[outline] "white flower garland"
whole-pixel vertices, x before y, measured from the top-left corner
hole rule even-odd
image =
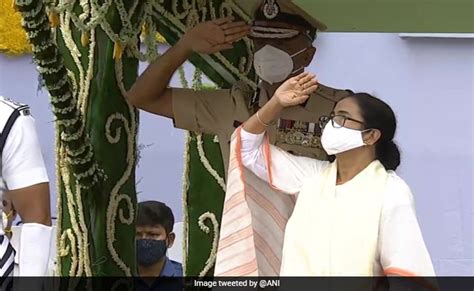
[[[208,1],[209,5],[209,10],[211,15],[211,19],[215,19],[217,18],[216,11],[216,10],[213,4],[213,1]]]
[[[119,219],[121,223],[129,225],[133,224],[135,215],[134,210],[133,204],[130,197],[124,194],[121,194],[117,196],[117,201],[125,200],[125,201],[127,204],[129,211],[129,216],[127,217],[124,216],[123,208],[121,209],[119,209]]]
[[[74,235],[73,230],[69,228],[61,233],[62,225],[62,204],[61,195],[57,195],[58,220],[57,221],[57,235],[56,242],[57,250],[56,263],[56,272],[60,277],[61,273],[61,262],[60,264],[61,257],[66,257],[71,251],[71,267],[69,271],[69,276],[73,276],[77,275],[76,270],[77,266],[81,265],[81,255],[77,256],[77,250],[81,251],[80,245],[76,243],[76,239]],[[60,193],[60,185],[63,185],[67,194],[66,199],[72,227],[76,229],[76,235],[80,237],[82,236],[77,234],[77,225],[72,221],[75,220],[74,213],[71,216],[71,210],[73,206],[73,202],[71,199],[73,195],[70,192],[69,183],[64,178],[69,175],[63,165],[65,157],[60,145],[59,132],[56,125],[55,143],[56,159],[56,181],[57,193]],[[87,241],[86,239],[83,249],[88,252],[87,247]],[[70,244],[66,245],[66,236],[69,240]]]
[[[187,16],[189,12],[187,11],[191,8],[192,8],[191,4],[186,0],[181,1],[182,6],[185,11],[183,13],[179,13],[178,10],[178,0],[173,0],[172,3],[172,11],[174,15],[177,19],[183,19]]]
[[[68,81],[68,75],[70,78],[70,76],[69,72],[67,76],[65,75],[55,84],[48,89],[52,90],[57,90],[63,87]],[[56,101],[59,102],[63,102],[72,97],[70,92],[65,92],[67,93],[59,97],[56,97]]]
[[[87,177],[92,177],[94,174],[95,173],[100,171],[97,164],[95,163],[94,165],[87,170],[81,173],[79,173],[75,175],[78,180],[83,179]],[[97,176],[94,176],[94,182],[97,182],[98,179]],[[87,147],[85,148],[91,148],[89,147],[91,146]]]
[[[122,96],[126,96],[127,91],[123,82],[123,62],[120,60],[116,60],[114,63],[115,72],[116,80],[118,87],[122,95]],[[134,108],[129,106],[129,111],[133,109]],[[120,135],[117,140],[117,141],[120,140]]]
[[[29,38],[34,38],[38,36],[39,34],[40,33],[44,31],[44,30],[49,28],[49,24],[48,23],[44,23],[43,25],[36,30],[32,30],[27,32],[28,39]]]
[[[182,264],[183,266],[183,275],[186,276],[186,269],[188,254],[188,249],[189,223],[188,204],[187,204],[189,185],[189,168],[190,156],[189,152],[190,148],[190,144],[192,139],[189,131],[185,131],[185,145],[183,158],[184,164],[183,174],[182,181],[183,179],[182,188],[182,208],[184,211],[183,241],[183,249],[184,259]],[[185,73],[183,66],[180,66],[178,70],[180,80],[182,88],[190,88],[186,78]]]
[[[226,0],[226,2],[238,16],[247,22],[252,21],[252,17],[245,12],[236,4],[234,0]]]
[[[232,8],[229,4],[228,1],[227,2],[223,2],[219,8],[220,16],[223,17],[228,17],[232,15],[233,13]]]
[[[80,0],[80,5],[83,10],[83,12],[80,16],[79,14],[79,19],[82,21],[86,21],[84,20],[91,16],[90,14],[91,12],[91,8],[89,2],[89,0]]]
[[[192,86],[193,89],[196,90],[201,90],[202,88],[202,76],[203,74],[201,70],[197,68],[196,68],[193,75]]]
[[[48,17],[47,19],[46,15],[42,14],[38,20],[39,21],[23,21],[22,24],[23,24],[28,28],[33,30],[48,22]],[[40,6],[39,4],[38,6]]]
[[[178,69],[179,78],[182,86],[182,88],[189,88],[189,85],[185,75],[185,71],[183,66],[180,66]]]
[[[67,229],[62,233],[59,244],[60,245],[59,252],[59,256],[62,257],[66,256],[70,254],[71,254],[71,268],[69,272],[69,276],[72,277],[76,274],[76,271],[78,264],[77,250],[76,239],[71,229]],[[70,240],[70,245],[66,245],[66,238]]]
[[[221,188],[225,191],[225,182],[224,180],[211,165],[205,154],[203,144],[202,134],[198,134],[196,135],[197,141],[197,147],[200,159],[203,165],[206,169],[217,182]]]
[[[84,117],[84,123],[87,119],[87,108],[89,97],[90,85],[92,81],[93,77],[94,60],[96,40],[95,42],[95,30],[91,30],[89,36],[89,41],[90,39],[89,46],[90,44],[89,50],[88,67],[85,78],[83,82],[83,89],[78,99],[78,104]]]
[[[70,245],[66,245],[65,241],[66,239],[68,230],[71,230],[69,229],[68,229],[62,233],[58,232],[58,237],[59,235],[58,243],[57,241],[58,246],[57,250],[58,250],[57,254],[59,257],[63,257],[68,255],[70,251],[71,248]]]
[[[72,134],[61,133],[61,140],[67,142],[69,142],[77,140],[83,135],[85,129],[85,125],[82,123],[80,127],[77,131]],[[90,154],[86,155],[90,158],[88,159],[92,159],[93,154]],[[57,112],[56,110],[55,112]]]
[[[24,17],[33,18],[37,16],[43,7],[43,5],[42,3],[38,3],[40,4],[38,5],[32,9],[26,12],[24,12]]]
[[[124,217],[123,209],[120,209],[119,215],[119,219],[121,223],[129,225],[133,223],[135,215],[134,206],[129,196],[122,194],[118,194],[121,188],[129,179],[133,170],[134,158],[133,146],[136,135],[136,127],[135,112],[133,107],[128,105],[130,117],[130,124],[123,114],[117,113],[111,115],[107,120],[105,130],[106,128],[106,137],[109,143],[114,144],[118,143],[121,137],[121,128],[117,128],[114,135],[111,134],[111,125],[114,120],[119,120],[123,123],[123,127],[126,133],[127,143],[127,158],[126,156],[127,167],[122,176],[112,190],[106,214],[107,222],[106,232],[107,238],[107,246],[112,258],[121,269],[125,272],[126,276],[131,276],[131,270],[120,258],[113,245],[115,238],[115,220],[120,201],[124,199],[127,203],[129,214],[128,218]],[[125,95],[126,91],[123,81],[123,64],[121,59],[115,59],[115,75],[118,86],[123,96]]]
[[[84,95],[84,89],[86,78],[84,75],[84,70],[80,60],[81,54],[72,36],[72,32],[70,26],[70,22],[72,13],[70,11],[66,11],[60,14],[60,28],[63,38],[65,45],[68,50],[79,73],[79,82],[78,86],[79,86],[78,96],[77,100],[78,100],[77,104],[78,108],[81,108],[80,104],[83,102]],[[91,79],[89,75],[87,79]],[[87,95],[88,92],[85,93]]]
[[[210,233],[210,229],[206,224],[205,226],[204,221],[208,218],[211,222],[213,227],[213,238],[212,247],[208,258],[202,271],[200,272],[199,277],[204,277],[214,265],[216,260],[218,243],[219,235],[219,224],[214,213],[206,212],[199,217],[198,223],[201,230],[208,234]]]
[[[49,75],[56,75],[66,70],[62,63],[57,65],[59,58],[52,34],[48,24],[48,19],[44,10],[43,1],[20,0],[16,0],[15,5],[22,12],[23,20],[23,25],[26,29],[32,41],[33,47],[33,52],[40,55],[49,49],[53,54],[53,57],[47,57],[37,60],[38,70],[45,78]],[[71,127],[77,128],[82,119],[76,110],[76,99],[71,96],[70,88],[67,83],[68,77],[65,73],[53,84],[47,84],[50,92],[57,91],[64,87],[67,92],[51,95],[51,102],[53,105],[53,111],[58,119],[57,124],[62,127],[66,124]],[[70,10],[65,9],[63,14],[59,16],[55,11],[49,9],[49,17],[53,27],[63,24],[60,28],[73,58],[80,55],[79,51],[72,40],[72,36],[69,26],[70,17],[67,16],[72,14],[72,8],[74,4],[68,1]],[[97,175],[99,172],[98,167],[92,159],[93,155],[86,153],[87,158],[81,158],[82,164],[87,165],[90,170],[79,173],[74,172],[79,181],[77,183],[83,187],[87,187],[98,180]],[[83,130],[78,130],[77,133],[62,129],[61,139],[65,141],[66,151],[70,158],[75,155],[76,150],[73,150],[71,145],[76,141],[80,140],[85,144],[84,139],[88,141],[88,134]],[[34,39],[40,34],[44,34],[45,37],[40,39]],[[79,81],[82,82],[84,78],[82,73]],[[92,152],[92,148],[89,145],[86,149]],[[79,84],[80,90],[85,87]],[[78,69],[83,69],[79,64]],[[78,64],[78,58],[74,61]],[[61,22],[61,16],[63,19],[62,24]],[[80,92],[80,97],[83,93],[84,92]],[[85,0],[80,3],[84,4]]]
[[[52,108],[54,114],[67,114],[73,112],[76,108],[76,104],[75,104],[72,102],[71,101],[68,107],[61,108],[55,107]],[[70,141],[77,139],[77,137],[75,138],[70,137],[71,135],[72,134],[67,133],[63,131],[62,134],[62,136],[67,136],[67,138]],[[72,136],[73,135],[77,136],[77,134],[73,133]],[[67,140],[66,139],[62,139],[65,140]]]
[[[71,247],[71,268],[69,274],[70,277],[74,276],[76,272],[76,269],[78,265],[78,260],[77,251],[76,247]],[[71,229],[67,229],[66,234],[71,243],[71,246],[77,246],[76,241],[76,239]]]
[[[116,216],[120,200],[127,195],[118,194],[121,188],[129,178],[131,174],[133,166],[133,143],[128,120],[120,113],[114,113],[107,119],[106,128],[106,137],[109,143],[114,144],[118,142],[120,138],[120,128],[115,131],[115,136],[112,135],[110,128],[112,121],[117,120],[121,121],[123,123],[123,127],[127,135],[128,144],[126,162],[127,160],[127,167],[122,176],[112,190],[106,214],[107,224],[106,230],[107,240],[107,247],[113,259],[122,271],[128,276],[132,276],[131,270],[120,258],[113,244],[115,240],[115,230]],[[134,210],[133,205],[129,205],[130,216],[133,217]]]
[[[231,72],[238,76],[239,76],[240,79],[246,83],[254,90],[258,89],[257,88],[257,83],[256,83],[250,79],[241,72],[240,72],[239,68],[237,68],[230,63],[220,52],[214,54]]]
[[[47,49],[55,46],[54,43],[46,42],[48,43],[43,43],[39,45],[40,44],[34,45],[32,46],[32,50],[35,54],[36,53],[43,51]]]
[[[184,259],[182,264],[183,266],[184,274],[182,275],[186,276],[186,268],[188,253],[188,246],[189,224],[189,218],[187,200],[188,196],[189,184],[189,167],[190,157],[189,150],[190,146],[191,138],[189,131],[185,131],[185,145],[183,158],[184,164],[183,168],[184,168],[183,172],[182,181],[182,208],[184,212],[183,240],[183,249]]]
[[[62,239],[62,234],[66,233],[61,233],[62,225],[62,202],[60,192],[61,194],[61,186],[60,188],[61,182],[60,167],[55,167],[56,186],[57,200],[57,221],[56,225],[57,229],[56,234],[56,251],[57,249],[56,258],[56,274],[61,275],[61,270],[60,257],[66,256],[69,251],[62,248],[61,243]],[[55,125],[55,164],[59,166],[61,158],[59,154],[60,142],[58,125]],[[63,255],[61,254],[66,253]]]
[[[62,71],[62,67],[57,67],[47,68],[39,66],[37,66],[38,73],[39,72],[43,74],[53,74],[58,73],[61,69]]]
[[[75,158],[81,155],[90,148],[89,147],[89,146],[85,144],[81,144],[78,149],[72,152],[68,153],[68,155],[70,159]]]
[[[87,248],[83,245],[84,241],[83,232],[82,234],[83,229],[80,229],[79,225],[77,221],[76,214],[80,211],[76,211],[75,207],[82,207],[82,203],[80,199],[80,193],[76,193],[76,195],[72,192],[70,181],[70,175],[67,169],[64,164],[64,159],[58,164],[61,180],[62,178],[64,188],[66,192],[66,202],[69,214],[70,221],[72,229],[74,232],[77,244],[76,247],[79,252],[77,263],[78,267],[77,273],[70,270],[70,275],[77,276],[81,276],[83,271],[84,263],[83,264],[84,259],[83,252]],[[60,156],[63,157],[62,150],[60,147]],[[76,202],[74,198],[76,196],[78,201]]]
[[[122,49],[117,55],[119,58],[125,48],[130,55],[132,55],[143,61],[152,61],[156,56],[156,41],[153,45],[151,40],[144,43],[147,47],[147,53],[142,55],[136,44],[138,41],[138,37],[141,27],[137,25],[132,24],[131,20],[139,4],[139,0],[135,0],[127,12],[123,0],[107,0],[100,6],[97,0],[91,0],[89,6],[89,1],[81,1],[80,5],[84,12],[78,17],[73,12],[75,1],[70,1],[62,0],[59,4],[50,6],[50,11],[54,13],[60,13],[68,11],[73,22],[82,33],[83,36],[92,30],[99,26],[116,45],[121,47]],[[114,2],[122,24],[120,31],[116,33],[108,22],[106,15]],[[138,11],[140,19],[147,19],[152,13],[152,1],[147,1],[143,6],[142,11]],[[153,29],[150,33],[154,36],[157,30]],[[89,19],[88,23],[84,22]]]
[[[78,97],[76,96],[78,92],[78,86],[76,78],[74,73],[68,69],[67,70],[67,75],[70,79],[70,82],[72,86],[72,93],[68,92],[68,93],[64,95],[68,97],[66,98],[74,98]],[[67,78],[62,78],[61,80],[65,80],[64,79],[67,81]],[[64,101],[66,100],[61,100]]]
[[[84,158],[74,158],[76,159],[67,158],[66,160],[72,165],[84,164],[85,163],[91,159],[93,158],[93,152],[89,150]]]
[[[64,187],[66,192],[67,206],[70,218],[72,229],[74,232],[75,238],[77,238],[77,250],[79,251],[78,262],[77,261],[78,268],[77,272],[70,273],[70,275],[75,276],[81,276],[83,271],[82,255],[83,243],[81,231],[78,224],[76,219],[75,206],[76,205],[69,181],[69,176],[65,173],[64,169],[61,170],[61,175],[64,183]]]
[[[239,66],[239,70],[245,75],[246,75],[250,72],[253,67],[254,56],[253,53],[253,43],[248,38],[244,38],[243,40],[246,44],[246,48],[248,57],[248,59],[244,57],[242,58],[240,63]]]
[[[81,188],[78,186],[76,186],[76,193],[78,209],[79,223],[79,225],[82,231],[82,235],[83,245],[81,257],[84,268],[86,275],[87,276],[91,277],[92,275],[92,271],[90,262],[88,229],[85,223],[85,219],[84,214],[82,200]]]

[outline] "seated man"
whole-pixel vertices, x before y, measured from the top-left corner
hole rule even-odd
[[[138,274],[142,281],[141,283],[146,283],[153,291],[155,287],[162,287],[161,280],[156,280],[157,277],[183,277],[182,264],[171,260],[167,256],[167,250],[173,245],[175,238],[175,234],[173,233],[174,217],[170,208],[162,202],[154,201],[146,201],[138,203],[136,226],[136,248],[138,268]]]

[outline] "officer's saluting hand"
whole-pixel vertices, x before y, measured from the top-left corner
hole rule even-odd
[[[185,49],[187,48],[190,52],[194,52],[204,54],[212,54],[224,50],[233,48],[233,43],[245,37],[249,32],[250,26],[242,21],[233,22],[233,17],[227,17],[205,22],[199,23],[185,34],[179,42]]]

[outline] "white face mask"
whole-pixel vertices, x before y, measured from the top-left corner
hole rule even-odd
[[[362,131],[358,130],[350,129],[345,127],[337,128],[334,127],[332,121],[329,121],[324,128],[321,138],[321,143],[324,149],[328,155],[333,155],[348,151],[357,148],[364,146],[365,144],[362,137],[362,133],[367,130]]]
[[[293,71],[294,66],[293,57],[307,50],[307,47],[301,50],[292,55],[290,55],[286,52],[270,45],[266,45],[263,47],[254,54],[254,67],[257,74],[260,78],[270,84],[278,83],[286,79],[290,74],[294,73],[303,69],[305,67],[301,67]]]

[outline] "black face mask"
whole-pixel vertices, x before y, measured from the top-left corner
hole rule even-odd
[[[137,261],[139,265],[147,267],[153,265],[161,259],[166,255],[167,248],[165,240],[143,239],[136,240],[136,245]]]

